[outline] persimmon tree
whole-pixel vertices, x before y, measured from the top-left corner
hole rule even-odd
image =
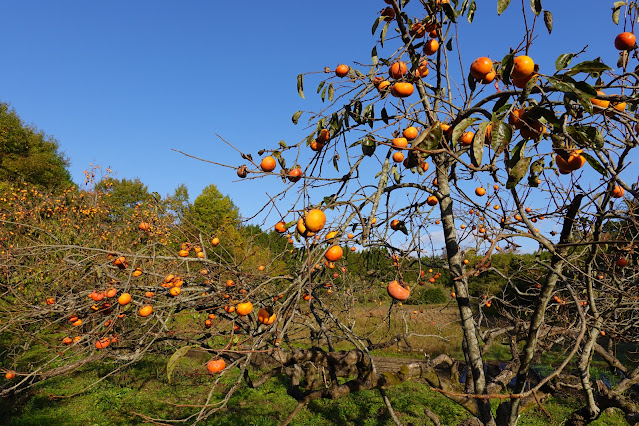
[[[369,65],[327,67],[316,91],[326,105],[318,112],[299,111],[292,116],[295,124],[307,118],[311,132],[299,144],[261,151],[280,161],[280,177],[296,183],[300,174],[285,159],[313,156],[302,170],[302,184],[286,186],[281,195],[296,191],[298,197],[294,208],[302,218],[308,208],[325,208],[337,233],[356,232],[356,242],[366,247],[385,247],[393,258],[400,283],[409,264],[423,270],[431,267],[429,255],[438,249],[429,235],[442,232],[447,273],[457,302],[463,334],[464,361],[470,372],[464,386],[458,383],[423,366],[409,373],[422,377],[485,424],[515,424],[523,406],[540,398],[542,387],[568,373],[567,365],[575,361],[585,404],[568,421],[581,425],[596,419],[604,407],[622,408],[629,422],[637,418],[637,406],[624,392],[639,379],[639,371],[621,363],[614,350],[617,341],[636,345],[634,287],[637,276],[633,230],[637,189],[628,166],[636,151],[636,76],[632,71],[636,45],[631,27],[636,17],[636,3],[614,2],[612,19],[625,29],[609,42],[619,50],[619,74],[586,49],[560,55],[551,65],[534,63],[535,30],[553,31],[552,13],[535,1],[522,8],[526,32],[517,47],[495,59],[461,52],[455,38],[464,20],[473,21],[477,2],[405,2],[389,1],[372,26],[376,38]],[[300,366],[307,357],[324,366],[334,365],[332,341],[345,338],[355,346],[349,364],[359,373],[356,380],[290,392],[302,405],[316,397],[334,398],[357,389],[388,387],[388,376],[378,376],[369,353],[375,345],[352,332],[316,297],[311,305],[317,329],[325,336],[328,352],[295,351],[281,363]],[[494,253],[523,244],[538,246],[534,269],[499,270],[490,263]],[[595,353],[625,375],[621,383],[613,388],[593,384],[589,371]],[[487,377],[483,357],[496,340],[509,342],[511,357],[499,375]],[[470,278],[494,272],[508,283],[500,294],[470,294]],[[306,239],[309,256],[306,286],[313,286],[319,256],[334,240],[321,244],[305,234],[303,218],[296,232]],[[557,368],[545,378],[532,382],[531,366],[544,355],[568,348]],[[494,304],[502,319],[500,327],[486,327],[483,309]],[[309,74],[298,75],[298,91],[303,98],[308,91]],[[409,290],[394,287],[388,293],[403,301]],[[470,251],[481,254],[471,266],[464,255]],[[504,12],[510,1],[497,1],[498,14]],[[491,410],[490,399],[501,401],[495,416]],[[603,232],[606,227],[625,229],[620,233]],[[263,172],[277,173],[270,165]],[[608,338],[608,348],[598,343]],[[455,78],[460,67],[465,75]]]
[[[213,385],[202,406],[190,417],[175,421],[201,421],[223,408],[240,384],[257,387],[282,374],[291,378],[287,392],[298,404],[282,423],[289,423],[312,399],[341,397],[364,389],[378,392],[395,424],[402,422],[385,390],[406,380],[421,379],[486,425],[515,425],[523,408],[542,401],[567,382],[583,393],[583,407],[572,414],[569,424],[586,424],[598,418],[603,408],[618,407],[633,425],[639,417],[636,396],[626,391],[639,381],[639,370],[617,351],[637,349],[637,186],[629,166],[637,152],[636,46],[631,28],[637,17],[637,2],[614,2],[612,19],[624,29],[609,42],[619,50],[619,74],[596,57],[600,54],[578,45],[550,63],[535,59],[535,31],[553,31],[552,14],[537,1],[520,3],[525,25],[521,42],[509,52],[468,53],[461,50],[454,36],[473,22],[477,1],[386,1],[373,23],[374,37],[370,64],[344,64],[297,76],[298,91],[303,98],[312,79],[322,104],[318,112],[297,111],[291,120],[307,128],[299,143],[262,149],[258,156],[243,152],[237,178],[262,179],[269,184],[270,201],[262,210],[281,239],[268,248],[240,240],[242,233],[233,227],[218,235],[209,229],[180,228],[175,205],[146,198],[113,223],[102,191],[65,193],[63,199],[49,198],[33,189],[11,189],[6,198],[23,207],[3,211],[2,322],[5,368],[15,375],[0,389],[5,395],[94,360],[111,359],[123,366],[161,348],[169,356],[168,378],[189,350],[209,351]],[[442,282],[450,289],[459,313],[463,360],[447,354],[383,371],[372,351],[401,343],[409,347],[413,338],[443,338],[411,324],[404,308],[427,281]],[[603,360],[623,375],[618,384],[609,387],[589,376],[594,359]],[[486,368],[486,356],[498,344],[509,351],[497,373]],[[44,364],[33,369],[26,359],[35,346],[46,351]],[[531,368],[549,355],[558,360],[543,378]],[[521,245],[535,251],[517,261],[504,262],[503,252],[513,253]],[[367,293],[376,305],[365,320],[355,313]],[[358,262],[366,264],[364,278],[347,273]],[[439,414],[424,406],[425,414],[437,424]],[[498,0],[498,14],[510,6],[510,1]],[[131,302],[115,303],[123,293],[131,295]],[[214,389],[224,389],[224,396],[216,401]],[[460,384],[461,365],[468,371]]]

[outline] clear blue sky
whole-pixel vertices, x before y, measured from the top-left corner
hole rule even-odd
[[[172,147],[210,160],[239,165],[243,163],[237,153],[217,139],[215,132],[255,158],[259,149],[273,147],[282,139],[293,144],[309,133],[289,120],[295,110],[317,110],[315,91],[319,79],[307,79],[306,102],[296,92],[296,74],[355,61],[370,63],[369,53],[375,41],[369,29],[385,4],[381,1],[337,1],[257,2],[136,0],[78,1],[23,0],[4,3],[2,11],[3,46],[0,73],[0,100],[11,104],[25,121],[58,138],[62,150],[71,159],[70,173],[78,184],[90,163],[113,167],[119,178],[139,178],[152,190],[166,196],[180,183],[186,184],[193,200],[207,184],[215,183],[222,192],[230,195],[245,217],[254,213],[266,200],[265,190],[274,191],[283,184],[278,180],[258,180],[235,183],[235,171],[196,161],[171,151]],[[542,4],[554,14],[555,30],[549,37],[540,21],[539,36],[530,53],[546,72],[553,73],[555,58],[561,53],[577,51],[588,45],[584,60],[600,56],[613,67],[617,59],[612,40],[622,30],[610,21],[611,0],[545,0]],[[459,31],[465,68],[478,55],[500,59],[522,39],[520,4],[515,0],[501,18],[496,15],[496,0],[481,0],[473,25],[462,20]]]

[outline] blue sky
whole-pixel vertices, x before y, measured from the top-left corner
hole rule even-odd
[[[11,104],[25,121],[56,137],[71,162],[72,177],[80,184],[90,163],[111,167],[120,178],[139,178],[153,191],[165,195],[184,182],[193,200],[207,184],[214,183],[224,194],[229,194],[245,217],[252,214],[268,200],[265,192],[283,188],[281,181],[261,179],[236,183],[235,171],[192,160],[170,150],[179,149],[210,160],[237,165],[244,163],[236,152],[218,139],[216,133],[243,151],[257,156],[258,149],[274,147],[280,139],[295,144],[309,132],[300,125],[295,127],[289,118],[297,110],[318,110],[315,89],[319,79],[307,78],[307,100],[302,100],[296,93],[296,75],[343,63],[370,62],[370,51],[375,41],[369,29],[385,4],[381,1],[216,2],[212,1],[114,0],[106,2],[29,0],[4,3],[1,21],[4,36],[2,66],[0,70],[0,100]],[[613,67],[618,53],[613,48],[614,36],[622,30],[609,19],[612,1],[592,0],[544,1],[544,5],[554,14],[555,29],[550,37],[539,21],[536,40],[530,54],[545,72],[553,73],[556,56],[589,46],[583,60],[600,56]],[[523,37],[521,7],[516,0],[500,18],[496,12],[496,0],[481,0],[473,25],[464,20],[458,26],[465,69],[477,55],[500,59]]]

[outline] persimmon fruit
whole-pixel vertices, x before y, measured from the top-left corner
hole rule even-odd
[[[407,288],[401,285],[396,279],[388,283],[387,292],[389,296],[398,301],[406,301],[410,296],[410,289]]]
[[[336,76],[342,78],[340,77],[345,77],[349,72],[350,67],[344,64],[341,64],[336,67],[335,72]]]
[[[237,304],[236,309],[236,313],[241,316],[243,316],[247,315],[251,313],[253,309],[253,304],[249,301],[248,301],[241,303]]]
[[[530,57],[525,55],[521,55],[514,58],[512,71],[511,72],[511,77],[515,79],[522,79],[528,77],[533,74],[535,67],[534,61]]]
[[[219,373],[220,372],[224,370],[226,366],[225,361],[222,359],[218,359],[216,360],[211,360],[207,362],[207,371],[211,374]]]
[[[150,316],[153,311],[153,307],[150,305],[145,305],[145,306],[141,308],[138,312],[140,316],[145,317]]]
[[[398,82],[393,84],[391,89],[391,93],[396,97],[402,98],[407,97],[413,94],[414,90],[413,84],[405,82]]]
[[[339,260],[343,256],[343,252],[342,248],[338,245],[332,245],[326,252],[324,256],[329,262],[334,262]]]
[[[273,324],[275,322],[276,318],[276,314],[272,312],[272,310],[273,309],[264,307],[265,308],[261,308],[258,312],[258,319],[260,323],[267,325]]]
[[[408,69],[405,62],[399,61],[392,64],[389,69],[389,74],[392,78],[396,79],[400,79],[407,74],[408,70]]]
[[[472,62],[470,69],[470,73],[476,80],[480,81],[484,79],[493,69],[493,62],[487,57],[479,57]]]
[[[615,48],[619,50],[624,51],[634,50],[636,47],[636,38],[634,34],[629,32],[623,32],[616,36],[614,42]]]
[[[314,233],[320,231],[325,225],[326,221],[326,217],[323,211],[318,209],[312,209],[304,216],[304,224],[308,230]]]
[[[260,164],[260,167],[262,171],[267,172],[272,172],[276,167],[276,160],[271,156],[267,156],[262,159],[262,160]]]

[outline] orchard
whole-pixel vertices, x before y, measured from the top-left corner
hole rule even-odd
[[[97,363],[109,363],[113,375],[149,357],[164,356],[168,383],[194,358],[200,362],[192,374],[204,379],[200,402],[179,418],[141,417],[160,424],[213,422],[242,390],[281,385],[294,404],[278,421],[292,424],[316,400],[342,401],[356,393],[373,392],[390,423],[407,424],[390,391],[412,380],[464,412],[464,424],[517,425],[529,409],[547,413],[545,403],[570,388],[579,402],[560,420],[570,425],[587,425],[614,411],[629,424],[639,423],[639,304],[637,162],[639,87],[637,47],[633,29],[639,15],[636,1],[610,2],[618,34],[602,33],[618,56],[617,64],[604,64],[600,53],[583,46],[570,46],[552,62],[538,59],[535,42],[540,31],[551,35],[555,25],[552,12],[538,1],[387,0],[368,5],[373,34],[370,45],[352,47],[370,53],[368,64],[345,58],[320,70],[302,71],[296,81],[300,98],[318,97],[319,111],[298,110],[291,117],[299,132],[298,143],[273,145],[252,154],[230,141],[239,153],[237,163],[214,166],[233,169],[241,189],[245,179],[258,179],[270,190],[265,232],[247,233],[235,223],[233,207],[214,210],[222,226],[212,227],[201,216],[185,214],[178,199],[149,198],[124,207],[114,201],[113,181],[98,168],[88,171],[84,188],[50,192],[25,182],[1,188],[0,269],[0,357],[4,380],[0,382],[0,396],[7,398],[32,391],[43,383]],[[522,37],[507,51],[466,52],[457,44],[481,7],[495,11],[500,15],[510,8],[520,8]],[[438,302],[455,314],[454,322],[442,323],[436,314],[426,320],[421,301],[436,288],[445,289]],[[445,424],[446,409],[416,402],[422,424]],[[379,355],[393,347],[411,354],[409,361],[390,364]],[[608,369],[615,380],[605,381],[593,376],[594,367]],[[455,336],[459,340],[434,353],[431,348]]]

